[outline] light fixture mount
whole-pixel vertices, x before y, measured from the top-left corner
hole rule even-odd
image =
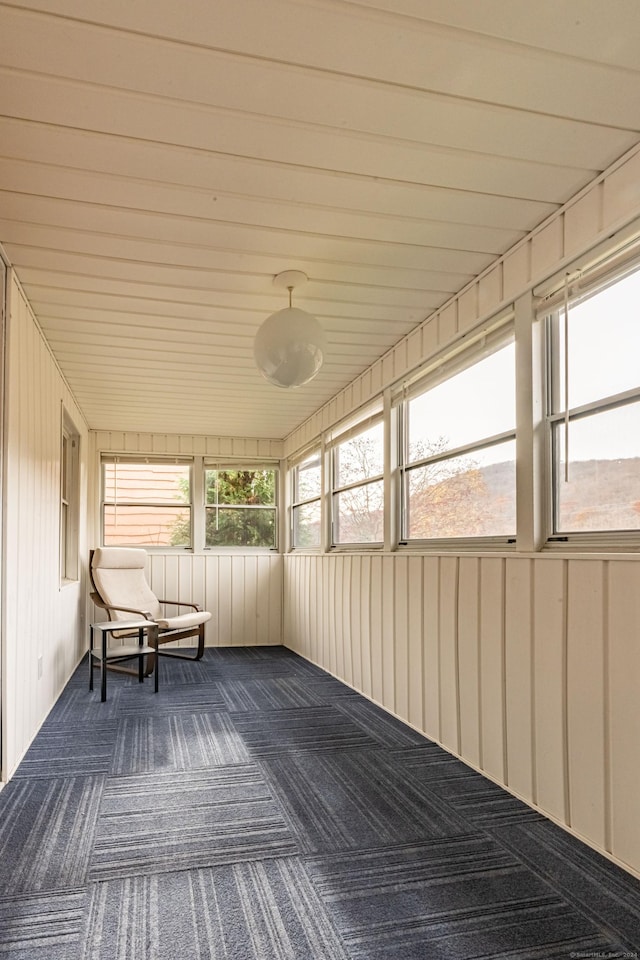
[[[297,270],[287,270],[275,275],[273,279],[273,284],[276,288],[291,290],[296,289],[308,282],[308,277],[303,271]]]
[[[260,327],[254,340],[254,356],[257,367],[265,378],[274,385],[286,389],[293,389],[308,383],[320,371],[326,351],[326,336],[317,319],[305,311],[291,305],[292,291],[307,282],[307,274],[298,270],[287,270],[276,275],[273,279],[274,286],[289,291],[289,306],[269,316]]]

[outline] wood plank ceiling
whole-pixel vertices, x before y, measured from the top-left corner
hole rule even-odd
[[[13,264],[58,361],[92,428],[280,438],[288,432],[640,139],[640,4],[632,0],[420,0],[19,0],[0,4],[0,243]],[[316,380],[294,392],[277,389],[263,380],[253,364],[252,339],[266,315],[286,305],[286,295],[271,284],[275,273],[299,268],[310,278],[293,303],[315,314],[327,331],[331,350]]]

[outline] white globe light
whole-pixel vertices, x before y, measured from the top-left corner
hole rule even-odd
[[[254,355],[257,366],[262,374],[270,383],[282,388],[296,388],[310,381],[319,371],[322,365],[327,345],[326,336],[320,324],[313,316],[298,308],[288,307],[269,316],[260,327],[254,341]]]

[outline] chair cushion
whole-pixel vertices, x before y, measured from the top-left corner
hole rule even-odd
[[[146,551],[133,548],[100,548],[95,551],[92,561],[92,573],[96,589],[106,604],[150,613],[153,619],[160,615],[160,604],[148,585],[145,575]],[[120,611],[111,611],[111,619],[131,619],[131,613]]]
[[[132,548],[123,548],[109,547],[107,548],[96,548],[92,558],[92,568],[113,569],[125,569],[140,568],[144,570],[146,565],[146,551],[142,549]]]
[[[211,613],[205,611],[195,612],[168,618],[154,617],[158,625],[161,630],[179,630],[197,626],[205,623],[211,619]]]

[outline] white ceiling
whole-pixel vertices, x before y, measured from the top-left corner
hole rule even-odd
[[[628,0],[324,0],[17,0],[0,6],[0,242],[14,266],[56,357],[92,428],[281,438],[287,434],[401,338],[640,139],[640,3]],[[329,335],[329,356],[317,379],[296,391],[284,391],[267,384],[253,366],[252,339],[264,317],[287,304],[271,278],[286,269],[302,269],[310,278],[293,303],[317,315]]]

